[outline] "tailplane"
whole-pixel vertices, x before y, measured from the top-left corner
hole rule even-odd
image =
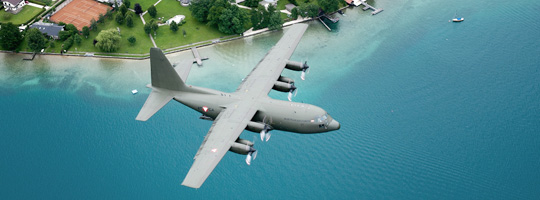
[[[175,91],[185,91],[189,90],[188,88],[163,53],[159,48],[151,48],[150,51],[151,75],[151,84],[149,87],[153,89],[149,96],[135,120],[146,121],[171,100],[174,96]]]

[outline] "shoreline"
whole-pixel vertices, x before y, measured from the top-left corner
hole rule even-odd
[[[165,55],[186,51],[190,50],[194,47],[198,48],[203,47],[211,46],[215,44],[223,43],[246,38],[266,33],[283,30],[269,30],[268,28],[264,28],[253,32],[246,35],[241,35],[234,37],[225,36],[226,39],[222,40],[219,38],[194,43],[162,50]],[[103,58],[119,59],[136,60],[144,60],[150,58],[149,53],[141,54],[128,54],[116,53],[94,52],[78,52],[74,53],[36,53],[36,55],[57,56],[69,56],[80,57]],[[307,22],[319,19],[320,17],[315,18],[302,18],[288,22],[284,23],[282,28],[293,25],[299,23]],[[22,54],[33,55],[33,52],[16,52],[12,51],[0,50],[0,53],[9,53]],[[328,14],[333,14],[352,6],[346,6]],[[111,54],[109,55],[95,55],[97,54]]]

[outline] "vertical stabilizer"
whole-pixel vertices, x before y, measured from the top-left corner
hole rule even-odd
[[[136,119],[140,121],[146,121],[164,106],[172,99],[174,95],[174,91],[182,91],[187,90],[185,84],[163,53],[159,48],[151,48],[150,51],[151,75],[151,85],[152,91],[140,111]]]
[[[163,53],[159,48],[151,48],[150,51],[151,75],[151,83],[153,87],[168,89],[168,90],[181,91],[186,87],[184,82],[177,73],[172,66],[169,61]]]

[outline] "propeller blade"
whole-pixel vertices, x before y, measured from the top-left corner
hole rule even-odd
[[[245,162],[246,160],[247,165],[250,165],[251,163],[252,158],[251,153],[252,152],[248,153]]]
[[[261,142],[262,140],[263,142],[266,134],[266,130],[262,130],[260,133]]]
[[[301,75],[301,79],[304,80],[305,80],[305,71],[302,71]]]
[[[291,90],[288,94],[288,100],[291,101],[292,101],[292,97],[293,95]]]
[[[255,150],[252,155],[253,156],[253,160],[255,160],[257,156],[257,151]]]
[[[294,97],[296,97],[298,90],[299,89],[295,90]]]
[[[265,137],[266,142],[268,142],[269,138],[270,140],[271,134],[269,131],[266,135],[266,139]]]

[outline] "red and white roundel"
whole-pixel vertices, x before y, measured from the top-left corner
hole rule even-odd
[[[204,106],[202,108],[204,112],[207,112],[208,111],[208,107]]]

